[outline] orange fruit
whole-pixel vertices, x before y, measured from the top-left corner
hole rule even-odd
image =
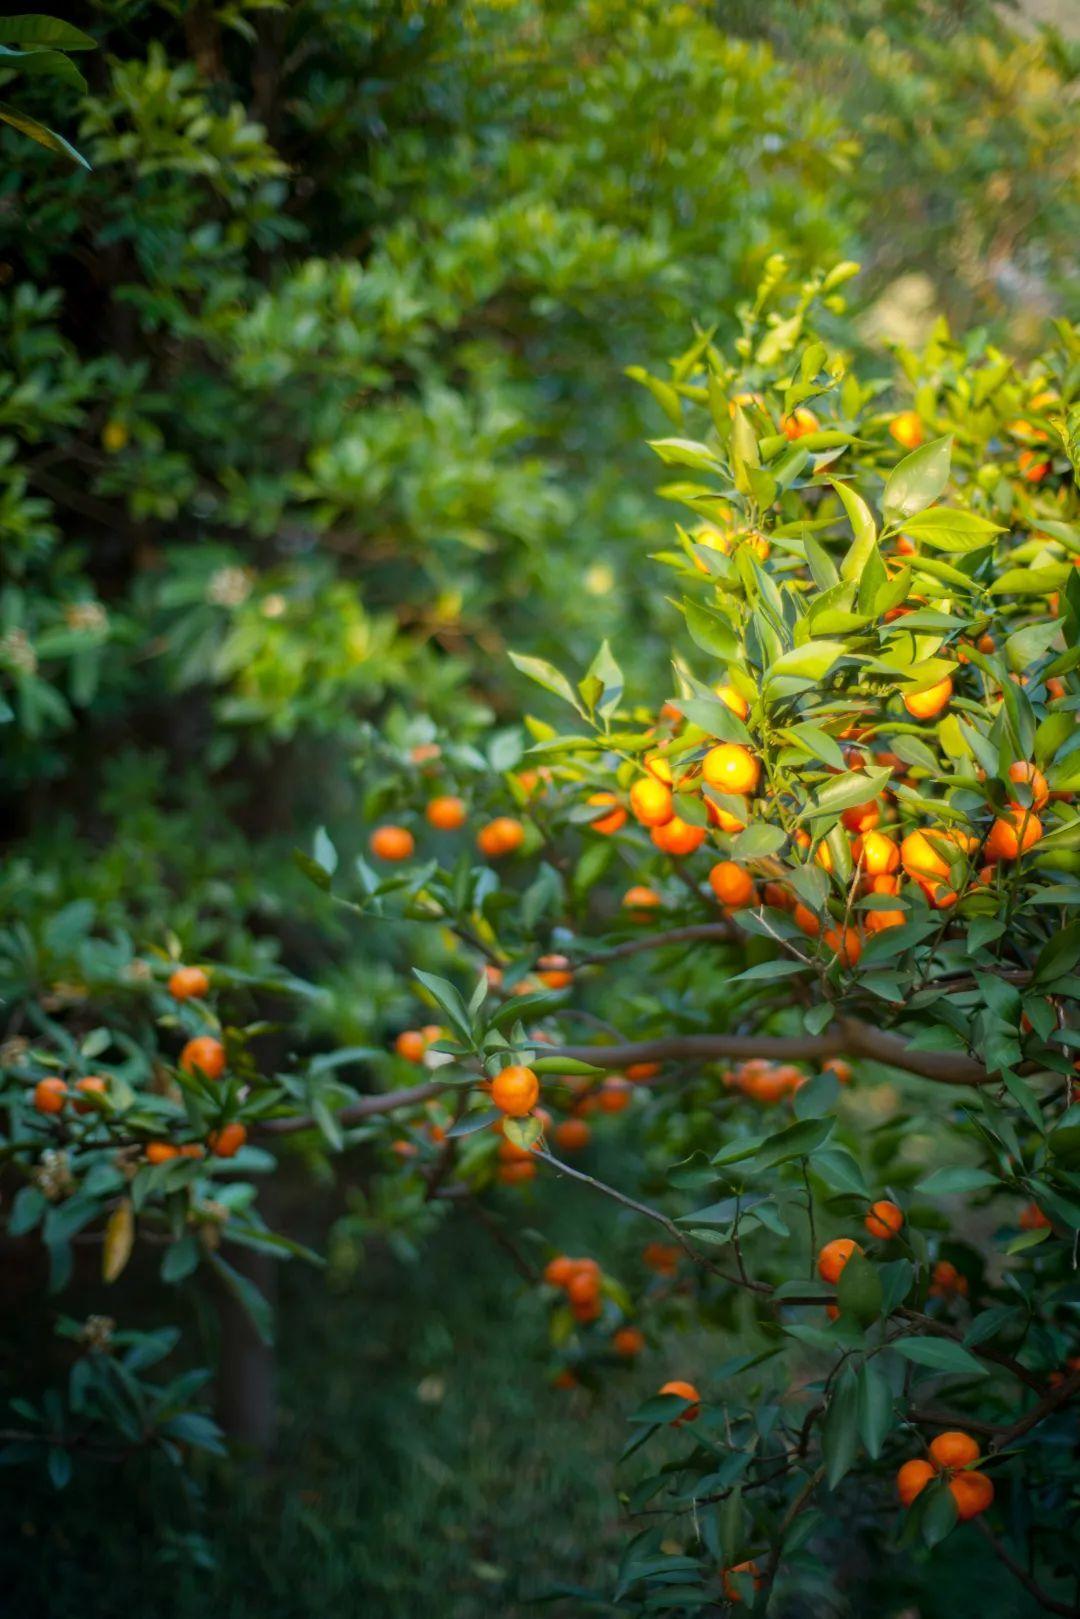
[[[950,870],[949,863],[936,847],[936,843],[945,841],[946,834],[939,828],[933,828],[934,843],[923,831],[917,830],[905,835],[900,847],[900,858],[906,873],[917,879],[929,879],[948,878]]]
[[[947,1469],[967,1467],[978,1459],[980,1451],[977,1441],[963,1431],[948,1431],[937,1436],[931,1443],[929,1448],[931,1459],[939,1469]]]
[[[834,1056],[827,1059],[822,1065],[823,1071],[833,1072],[841,1084],[846,1085],[852,1083],[853,1071],[849,1062],[841,1057]]]
[[[842,812],[841,819],[843,826],[849,831],[857,834],[870,833],[880,820],[880,804],[874,799],[848,808]]]
[[[107,1091],[107,1082],[105,1078],[100,1076],[88,1076],[77,1081],[74,1088],[76,1092],[87,1094],[105,1095]],[[85,1114],[95,1111],[93,1104],[81,1103],[76,1100],[74,1106],[76,1113]]]
[[[500,1163],[497,1172],[498,1179],[505,1184],[519,1184],[529,1181],[535,1177],[537,1167],[533,1161],[524,1159]]]
[[[395,1041],[395,1051],[399,1056],[408,1061],[415,1063],[421,1062],[426,1051],[428,1042],[421,1030],[405,1030],[398,1035]]]
[[[994,1486],[988,1476],[978,1471],[963,1471],[956,1474],[948,1483],[948,1488],[953,1497],[960,1522],[968,1521],[988,1509],[994,1498]]]
[[[1033,483],[1042,481],[1047,475],[1052,467],[1049,460],[1043,458],[1043,453],[1030,448],[1022,450],[1018,458],[1018,465],[1022,475],[1026,481]]]
[[[863,924],[868,932],[874,933],[905,924],[907,920],[907,915],[905,911],[897,909],[881,910],[868,910],[863,917]]]
[[[153,1165],[160,1164],[178,1158],[180,1155],[178,1147],[167,1141],[158,1140],[147,1143],[145,1150],[145,1157],[147,1162]]]
[[[704,801],[707,814],[710,822],[725,832],[733,834],[744,830],[747,824],[747,819],[738,816],[716,804],[710,797],[706,796]],[[743,814],[748,818],[749,814],[748,807]]]
[[[561,1150],[571,1152],[582,1150],[587,1146],[591,1136],[590,1128],[584,1120],[576,1118],[562,1120],[554,1129],[554,1142]]]
[[[1029,849],[1042,838],[1043,830],[1040,820],[1031,811],[1010,809],[994,822],[984,846],[985,857],[990,862],[1014,860]]]
[[[654,844],[664,852],[676,858],[685,856],[694,852],[706,838],[707,834],[706,828],[693,825],[677,815],[673,815],[664,825],[652,827],[651,837]]]
[[[1049,800],[1049,792],[1048,785],[1042,773],[1034,764],[1022,761],[1016,761],[1009,767],[1008,774],[1009,780],[1016,784],[1024,783],[1030,788],[1031,804],[1036,811],[1042,809]],[[1015,800],[1010,800],[1011,807],[1022,814],[1025,807]]]
[[[624,1110],[629,1104],[632,1092],[632,1086],[626,1078],[620,1075],[609,1075],[605,1080],[596,1094],[597,1103],[601,1111],[615,1113]]]
[[[635,1083],[643,1083],[654,1077],[660,1072],[661,1064],[657,1062],[641,1062],[628,1065],[625,1071],[626,1078]]]
[[[479,851],[488,858],[499,858],[515,852],[521,847],[525,837],[525,829],[522,823],[513,817],[501,816],[494,819],[479,830],[476,841]]]
[[[817,431],[820,425],[818,417],[813,411],[805,407],[798,407],[789,415],[782,416],[780,425],[781,430],[786,438],[792,441]]]
[[[598,1273],[577,1266],[572,1272],[564,1285],[569,1299],[574,1304],[582,1304],[591,1303],[597,1299],[600,1291],[600,1281]]]
[[[550,989],[555,990],[567,987],[572,981],[573,976],[568,958],[558,954],[541,957],[537,963],[537,976],[544,985]]]
[[[646,1267],[661,1275],[672,1276],[677,1272],[681,1257],[681,1250],[673,1245],[655,1241],[647,1244],[642,1253],[642,1259]]]
[[[929,1291],[931,1297],[948,1297],[955,1295],[966,1297],[969,1289],[967,1280],[952,1263],[946,1260],[939,1260],[934,1264]]]
[[[896,1476],[897,1489],[902,1504],[905,1508],[910,1506],[915,1499],[921,1492],[935,1477],[935,1469],[929,1461],[921,1458],[915,1458],[903,1463]]]
[[[923,427],[918,412],[908,410],[899,414],[889,423],[889,433],[900,446],[910,451],[916,449],[922,444],[924,437]]]
[[[67,1093],[67,1084],[59,1077],[48,1077],[37,1082],[33,1094],[33,1104],[36,1110],[43,1114],[59,1114],[64,1106]]]
[[[953,684],[951,676],[947,676],[924,690],[905,695],[903,699],[905,708],[914,718],[921,719],[934,718],[948,705],[953,693]]]
[[[646,775],[637,779],[631,788],[629,797],[631,809],[639,823],[654,828],[665,824],[673,818],[675,812],[672,792],[669,786],[652,775]]]
[[[1052,1228],[1052,1222],[1035,1202],[1030,1202],[1021,1212],[1018,1223],[1022,1230],[1034,1230]]]
[[[247,1136],[246,1127],[241,1123],[234,1121],[209,1134],[208,1143],[210,1150],[216,1157],[233,1158],[246,1142]]]
[[[755,898],[755,885],[748,872],[734,861],[726,860],[715,864],[709,872],[709,882],[718,901],[722,904],[736,908],[745,906]]]
[[[221,1041],[211,1036],[197,1036],[187,1042],[180,1053],[179,1066],[184,1073],[191,1075],[199,1074],[210,1080],[219,1079],[225,1070],[226,1062],[225,1049]]]
[[[643,885],[635,885],[626,891],[622,900],[623,907],[632,911],[643,912],[660,907],[662,903],[660,896],[653,890]]]
[[[374,830],[369,839],[369,847],[372,855],[379,859],[389,862],[399,862],[411,858],[415,849],[415,840],[412,833],[406,828],[395,825],[383,825]]]
[[[616,1354],[623,1358],[632,1359],[642,1352],[645,1346],[644,1334],[636,1327],[628,1326],[620,1329],[613,1335],[612,1346]]]
[[[440,757],[441,749],[438,744],[429,742],[414,745],[410,750],[410,758],[413,763],[422,764],[432,761]]]
[[[799,929],[806,935],[810,937],[817,937],[821,931],[821,921],[810,909],[799,901],[792,912],[793,920]]]
[[[852,1238],[835,1238],[823,1246],[817,1257],[817,1266],[819,1274],[824,1281],[831,1284],[837,1284],[842,1271],[854,1252],[863,1253],[862,1248]]]
[[[888,1240],[896,1236],[902,1228],[904,1221],[903,1212],[893,1201],[881,1200],[872,1204],[870,1209],[864,1220],[864,1225],[869,1234],[883,1240]]]
[[[178,1001],[204,997],[209,991],[210,983],[208,975],[202,968],[192,966],[175,968],[168,980],[168,991]]]
[[[673,1380],[664,1384],[658,1392],[662,1395],[676,1395],[686,1400],[695,1402],[671,1422],[671,1426],[679,1426],[686,1422],[693,1422],[700,1413],[700,1394],[693,1384],[679,1380]]]
[[[826,930],[823,940],[843,967],[852,967],[856,965],[861,955],[862,946],[860,936],[857,930],[851,927],[842,929],[834,928]]]
[[[724,793],[745,795],[753,792],[759,782],[761,770],[760,762],[742,744],[730,743],[720,743],[709,749],[702,762],[702,776],[707,784]]]
[[[180,1156],[191,1159],[200,1159],[204,1157],[205,1153],[205,1147],[200,1143],[186,1143],[179,1146],[178,1151]]]
[[[589,823],[591,830],[603,835],[611,835],[620,830],[627,820],[627,813],[612,792],[600,792],[589,796],[587,803],[593,807],[603,807],[607,810]]]
[[[765,1105],[774,1105],[788,1095],[802,1077],[799,1071],[790,1065],[778,1066],[763,1061],[745,1063],[738,1072],[737,1085],[746,1095]]]
[[[755,1591],[760,1589],[763,1583],[763,1579],[759,1572],[757,1563],[749,1559],[722,1572],[722,1581],[724,1593],[728,1601],[733,1604],[740,1604],[743,1599],[733,1576],[747,1576],[752,1578]]]
[[[729,685],[724,685],[716,688],[716,695],[723,704],[739,718],[745,720],[749,712],[749,703],[739,692]]]
[[[543,1279],[550,1284],[564,1288],[573,1272],[574,1268],[574,1261],[567,1255],[557,1255],[550,1260],[545,1267],[543,1274]]]
[[[459,829],[465,822],[467,817],[467,810],[463,799],[454,795],[440,795],[431,799],[425,809],[425,816],[430,825],[439,830],[450,831]]]
[[[539,1099],[539,1082],[533,1070],[523,1065],[511,1065],[502,1069],[491,1082],[491,1098],[494,1105],[502,1112],[512,1117],[523,1117],[529,1114]]]

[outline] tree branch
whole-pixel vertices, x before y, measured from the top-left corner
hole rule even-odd
[[[961,1053],[927,1051],[916,1048],[900,1037],[852,1018],[841,1018],[824,1034],[789,1037],[725,1034],[687,1034],[602,1046],[555,1046],[547,1049],[546,1055],[594,1063],[598,1058],[615,1068],[648,1061],[707,1061],[719,1058],[762,1058],[779,1061],[815,1060],[843,1054],[867,1058],[941,1083],[976,1086],[993,1082],[995,1076],[975,1060]]]
[[[981,1519],[977,1518],[973,1521],[976,1529],[984,1538],[994,1554],[1022,1585],[1038,1602],[1045,1612],[1062,1616],[1066,1619],[1080,1619],[1080,1607],[1051,1598],[1027,1571],[995,1537]]]
[[[634,937],[615,946],[608,950],[574,958],[573,963],[575,968],[598,965],[631,956],[644,951],[681,943],[705,940],[727,941],[736,936],[731,925],[725,922],[712,922],[685,926],[658,933]]]
[[[335,1115],[336,1122],[344,1128],[373,1116],[420,1104],[441,1094],[451,1086],[451,1081],[433,1081],[389,1092],[362,1097]],[[266,1118],[256,1122],[253,1127],[258,1133],[282,1135],[302,1132],[316,1127],[315,1120],[308,1116]]]

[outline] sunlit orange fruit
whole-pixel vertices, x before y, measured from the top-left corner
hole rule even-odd
[[[935,717],[947,706],[953,694],[953,682],[951,676],[945,676],[942,680],[923,690],[905,695],[903,701],[906,709],[915,719],[927,719]]]

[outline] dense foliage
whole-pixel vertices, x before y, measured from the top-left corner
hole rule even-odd
[[[894,273],[946,264],[959,313],[998,317],[1028,346],[1031,303],[1054,308],[1069,285],[1077,208],[1073,121],[1060,115],[1078,64],[1055,35],[1021,38],[983,8],[884,7],[872,51],[857,44],[858,5],[779,8],[762,43],[758,18],[640,0],[452,6],[313,1],[285,8],[109,6],[78,17],[100,49],[54,25],[42,56],[76,48],[89,85],[70,135],[89,170],[51,133],[66,69],[20,57],[0,188],[0,715],[9,842],[0,887],[4,1200],[15,1296],[57,1295],[2,1373],[12,1417],[1,1459],[50,1481],[132,1460],[179,1499],[225,1443],[207,1403],[208,1300],[235,1299],[269,1342],[274,1318],[248,1256],[322,1262],[287,1200],[347,1158],[348,1205],[327,1244],[332,1278],[344,1286],[377,1234],[405,1258],[460,1215],[462,1245],[495,1237],[515,1286],[550,1319],[550,1380],[584,1411],[646,1356],[675,1386],[639,1407],[618,1474],[628,1542],[616,1583],[576,1594],[631,1614],[753,1603],[844,1611],[827,1570],[931,1557],[944,1537],[989,1534],[996,1554],[1049,1611],[1073,1613],[1076,1415],[1077,1037],[1080,592],[1080,336],[1064,319],[1038,359],[1013,360],[980,329],[868,355],[866,301]],[[619,1211],[618,1242],[597,1258],[544,1237],[566,1179]],[[898,1519],[893,1477],[943,1430],[963,1429],[975,1450],[937,1448]],[[845,247],[869,233],[871,278],[852,315]],[[649,433],[680,519],[673,538],[639,441]],[[168,1556],[201,1565],[170,1506]],[[874,214],[893,174],[898,202],[886,231]]]

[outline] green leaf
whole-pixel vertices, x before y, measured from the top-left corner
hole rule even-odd
[[[836,1383],[822,1426],[821,1434],[822,1452],[826,1469],[826,1483],[833,1490],[854,1464],[859,1444],[859,1411],[857,1382],[846,1368]]]
[[[298,848],[292,848],[291,855],[293,862],[304,875],[319,888],[324,891],[329,891],[331,884],[331,874],[315,859],[305,851]]]
[[[274,1339],[273,1309],[258,1288],[217,1253],[209,1251],[206,1258],[226,1289],[245,1311],[261,1341],[268,1346],[272,1346]]]
[[[681,605],[691,637],[700,648],[726,663],[736,659],[739,654],[739,641],[727,619],[686,598]]]
[[[545,689],[560,697],[581,713],[582,708],[567,678],[551,664],[542,659],[510,652],[509,657],[512,664],[522,673]]]
[[[837,1297],[840,1310],[843,1315],[850,1316],[863,1326],[880,1316],[883,1302],[883,1290],[876,1266],[863,1255],[853,1252],[842,1270],[837,1287]]]
[[[162,1281],[174,1285],[183,1280],[198,1267],[200,1253],[198,1245],[193,1237],[185,1236],[169,1245],[163,1256],[160,1271]]]
[[[786,843],[787,837],[783,829],[769,823],[758,821],[747,826],[745,830],[736,836],[732,845],[732,857],[737,860],[745,861],[764,858],[776,854]]]
[[[419,969],[413,969],[413,975],[429,992],[457,1030],[469,1042],[472,1037],[472,1030],[466,1007],[456,987],[447,980],[437,975],[425,972]]]
[[[987,1375],[987,1368],[957,1342],[943,1337],[922,1337],[913,1336],[894,1340],[890,1347],[905,1358],[916,1364],[938,1372],[956,1375],[983,1377]]]
[[[848,651],[844,642],[832,640],[809,641],[801,646],[792,648],[771,663],[766,671],[766,685],[772,685],[782,677],[811,681],[820,681]]]
[[[918,1183],[918,1190],[929,1195],[945,1196],[985,1189],[1000,1185],[1000,1178],[972,1166],[955,1166],[937,1170]]]
[[[890,777],[890,770],[885,767],[875,767],[868,770],[849,771],[843,775],[831,778],[819,792],[815,801],[805,809],[804,814],[808,820],[828,816],[837,816],[844,810],[874,799],[882,790]]]
[[[0,19],[0,43],[22,47],[42,47],[76,51],[97,48],[97,42],[93,37],[71,24],[51,16],[35,14],[19,14]]]
[[[947,484],[950,472],[952,437],[947,436],[926,443],[900,461],[889,476],[884,489],[883,504],[886,515],[891,522],[897,522],[921,511],[939,498]]]
[[[877,1461],[893,1422],[893,1398],[889,1383],[874,1361],[867,1359],[857,1373],[857,1418],[859,1435],[871,1459]]]
[[[528,1150],[534,1147],[543,1133],[543,1122],[534,1116],[522,1118],[506,1117],[503,1122],[503,1132],[506,1138],[519,1148]]]
[[[940,507],[913,514],[904,522],[905,532],[915,540],[947,552],[964,553],[978,549],[988,544],[995,534],[1002,532],[1001,527],[966,510]]]
[[[865,566],[877,548],[877,530],[875,521],[869,507],[853,488],[837,480],[832,480],[832,485],[843,504],[853,530],[854,542],[847,552],[841,565],[841,577],[846,581],[858,581],[861,577]]]
[[[8,103],[0,102],[0,119],[44,147],[68,158],[85,169],[90,170],[90,164],[65,138]]]
[[[764,1170],[796,1158],[810,1155],[828,1139],[835,1127],[835,1119],[831,1118],[802,1120],[773,1135],[767,1137],[754,1154],[754,1169]]]

